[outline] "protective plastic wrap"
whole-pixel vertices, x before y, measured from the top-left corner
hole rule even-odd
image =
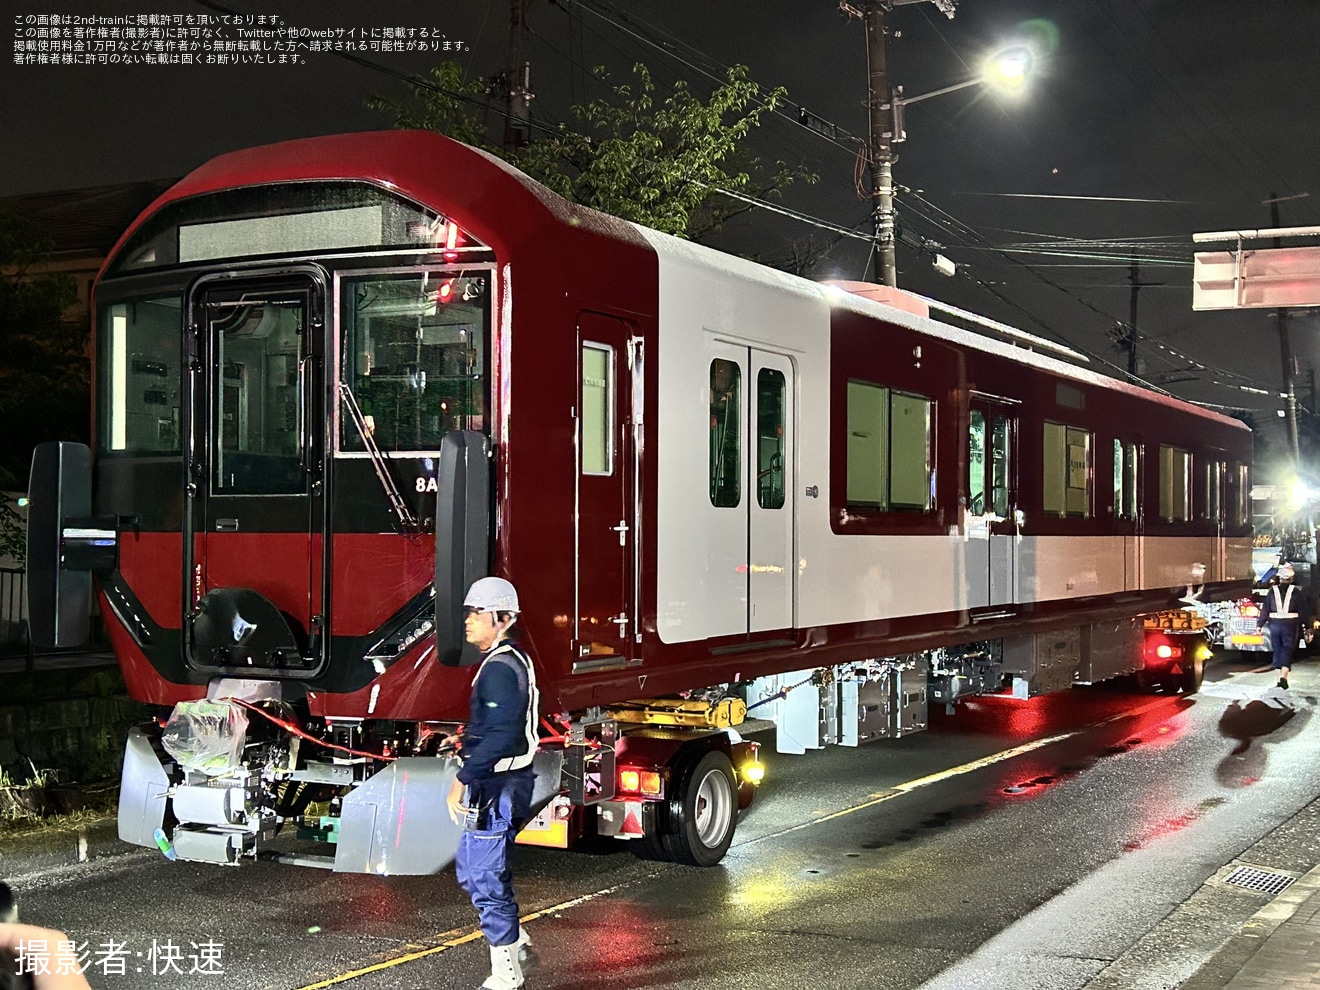
[[[199,700],[178,703],[166,724],[161,739],[164,748],[183,768],[201,772],[209,776],[219,776],[241,765],[248,718],[239,705],[226,701]]]

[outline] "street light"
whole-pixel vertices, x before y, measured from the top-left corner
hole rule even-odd
[[[1029,49],[1021,46],[1014,46],[995,53],[985,59],[981,74],[970,79],[915,96],[907,96],[901,86],[895,88],[890,107],[895,121],[891,143],[898,143],[906,139],[901,125],[904,107],[939,96],[976,86],[984,86],[1009,95],[1017,95],[1025,90],[1033,65],[1033,56]]]
[[[868,57],[870,84],[870,141],[873,208],[878,282],[896,287],[895,233],[896,229],[892,167],[893,160],[892,145],[905,141],[904,110],[908,105],[975,86],[986,86],[1010,95],[1023,92],[1034,65],[1034,54],[1027,45],[1013,45],[989,56],[978,75],[958,83],[915,96],[907,96],[899,86],[889,92],[884,47],[883,7],[872,1],[865,10],[868,39]]]

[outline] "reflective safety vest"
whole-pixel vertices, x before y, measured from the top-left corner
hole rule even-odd
[[[1292,606],[1292,597],[1297,587],[1289,583],[1286,594],[1281,594],[1281,585],[1275,585],[1272,589],[1274,601],[1274,609],[1268,618],[1286,620],[1299,618],[1299,614],[1295,611],[1288,611]]]
[[[504,664],[514,671],[517,678],[520,691],[525,691],[527,698],[524,733],[527,747],[526,753],[503,758],[494,764],[493,771],[500,772],[522,769],[531,766],[538,746],[537,721],[539,709],[539,691],[536,684],[534,666],[529,656],[511,642],[503,641],[487,654],[473,679],[474,688],[482,670],[487,663],[495,662]]]

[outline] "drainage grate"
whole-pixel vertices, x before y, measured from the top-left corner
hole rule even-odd
[[[1280,873],[1245,866],[1234,869],[1222,882],[1255,891],[1274,895],[1281,892],[1294,883],[1295,877]]]

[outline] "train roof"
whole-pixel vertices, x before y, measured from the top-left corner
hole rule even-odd
[[[564,238],[597,237],[651,250],[661,257],[804,296],[911,329],[962,347],[983,351],[1092,386],[1134,395],[1179,411],[1245,430],[1242,422],[1173,397],[1112,378],[1029,349],[863,297],[831,285],[815,282],[571,203],[505,161],[489,153],[429,131],[389,130],[305,138],[245,149],[218,156],[194,170],[159,196],[123,234],[102,267],[102,276],[132,235],[154,214],[176,202],[196,196],[252,185],[312,181],[368,181],[442,213],[504,257],[549,234]],[[447,178],[461,171],[464,195],[455,198]]]
[[[638,229],[658,253],[682,264],[721,271],[733,276],[773,287],[777,290],[820,299],[831,307],[842,308],[944,340],[957,346],[997,355],[1022,364],[1088,385],[1140,397],[1151,402],[1247,431],[1248,427],[1240,421],[1178,398],[1128,383],[1028,348],[945,323],[925,315],[865,297],[831,284],[813,281],[638,225]]]

